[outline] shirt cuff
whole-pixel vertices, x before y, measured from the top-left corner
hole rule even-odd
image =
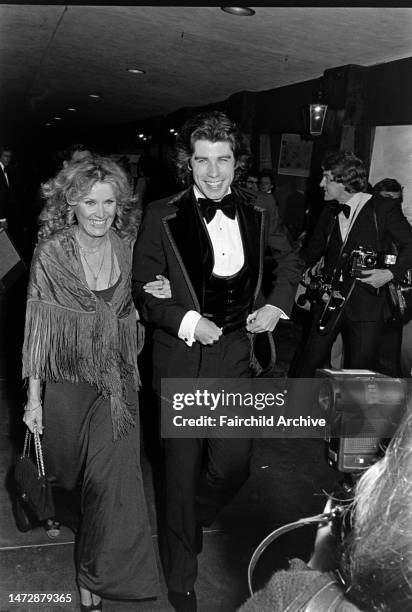
[[[202,315],[196,311],[190,309],[184,316],[181,322],[178,333],[178,337],[184,341],[188,346],[192,346],[195,341],[194,334],[195,328]]]
[[[266,306],[268,306],[273,309],[274,309],[274,312],[280,312],[280,318],[288,320],[289,318],[283,310],[271,304],[266,304]]]

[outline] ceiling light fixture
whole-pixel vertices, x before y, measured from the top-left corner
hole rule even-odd
[[[134,74],[139,74],[141,75],[147,73],[144,70],[135,68],[126,68],[127,72]]]
[[[72,112],[76,112],[77,110],[76,108],[72,107],[68,107],[67,110]]]
[[[255,11],[252,9],[248,7],[231,7],[224,6],[220,7],[224,12],[237,16],[251,16],[255,15]]]
[[[63,117],[55,116],[54,119],[57,120],[61,120],[62,118]]]
[[[95,99],[97,99],[101,97],[99,94],[96,94],[92,93],[87,95],[90,96],[88,97]]]

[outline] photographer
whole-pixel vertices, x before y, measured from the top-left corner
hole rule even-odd
[[[320,185],[324,190],[326,203],[305,254],[307,283],[312,277],[312,323],[307,337],[298,348],[289,373],[293,377],[313,377],[317,368],[328,365],[332,345],[338,333],[342,332],[345,368],[379,370],[379,349],[384,321],[385,285],[392,280],[400,281],[408,268],[412,267],[412,229],[397,202],[381,196],[367,193],[367,179],[363,162],[352,153],[344,151],[327,155],[323,162],[323,177]],[[382,245],[395,244],[398,254],[395,262],[388,266]]]
[[[412,492],[412,412],[410,403],[398,430],[388,447],[385,456],[366,471],[357,483],[353,504],[350,508],[352,529],[345,537],[341,546],[336,545],[337,561],[334,565],[324,563],[325,542],[329,548],[332,530],[322,527],[315,543],[315,552],[308,566],[299,559],[292,560],[290,570],[276,572],[265,587],[241,607],[239,612],[326,612],[352,612],[359,610],[366,612],[409,612],[412,608],[412,540],[411,536]],[[330,594],[329,601],[324,594],[327,590]],[[335,580],[334,584],[327,587],[331,580]],[[336,574],[327,572],[337,569]]]

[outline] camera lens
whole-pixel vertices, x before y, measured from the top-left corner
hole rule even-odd
[[[367,256],[365,256],[364,261],[364,263],[365,267],[369,268],[373,268],[375,264],[375,257],[371,255]]]

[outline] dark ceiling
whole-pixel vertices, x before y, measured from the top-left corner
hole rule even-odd
[[[184,106],[198,106],[220,101],[239,91],[260,91],[320,77],[325,69],[350,63],[368,66],[412,55],[412,8],[379,8],[253,7],[257,13],[251,17],[237,17],[223,12],[219,7],[145,6],[16,5],[0,5],[0,116],[2,120],[37,126],[53,125],[91,126],[114,125],[172,112]],[[128,67],[142,69],[146,74],[137,75],[127,72]],[[100,98],[91,98],[88,94],[98,94]]]

